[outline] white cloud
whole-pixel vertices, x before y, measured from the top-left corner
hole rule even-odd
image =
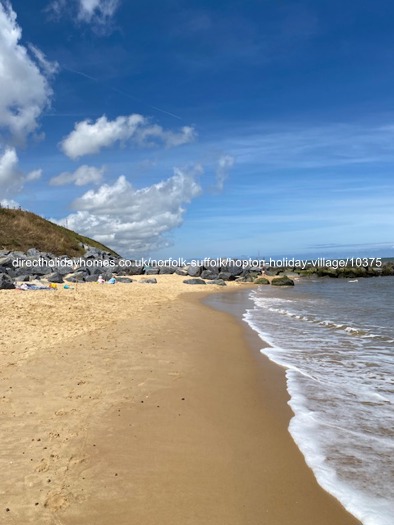
[[[102,23],[106,23],[112,18],[116,11],[119,5],[119,0],[79,0],[78,3],[79,12],[78,13],[78,18],[83,21],[88,23],[95,22]]]
[[[37,128],[37,121],[41,113],[49,104],[52,92],[47,80],[48,68],[54,70],[55,66],[49,63],[42,52],[33,47],[35,56],[38,60],[38,64],[30,57],[26,48],[20,44],[22,32],[16,21],[16,14],[8,2],[0,3],[0,132],[6,133],[6,138],[3,137],[3,142],[10,137],[22,141]],[[39,70],[45,64],[44,71]]]
[[[50,185],[57,186],[74,183],[77,186],[81,186],[86,185],[92,183],[96,184],[102,181],[103,175],[105,169],[104,167],[98,168],[86,165],[81,165],[76,171],[72,173],[68,172],[64,172],[54,177],[50,181]]]
[[[48,77],[53,75],[58,72],[59,68],[59,64],[56,62],[49,62],[44,53],[38,48],[32,44],[29,44],[29,49],[36,59],[41,68],[45,73]]]
[[[30,182],[40,179],[43,170],[39,169],[29,172],[26,176],[18,167],[19,160],[15,148],[8,147],[4,149],[3,153],[0,152],[0,197],[4,198],[19,193],[22,189],[25,182]]]
[[[119,177],[113,185],[105,184],[101,186],[96,190],[90,190],[74,201],[73,206],[77,211],[60,222],[74,230],[92,237],[125,255],[147,254],[150,250],[156,250],[170,244],[165,234],[182,224],[186,205],[201,194],[202,189],[198,180],[203,171],[201,165],[196,165],[190,168],[179,169],[175,167],[173,176],[163,181],[141,189],[135,189],[124,176]]]
[[[163,143],[167,148],[176,147],[183,144],[191,142],[196,139],[196,133],[193,127],[187,126],[182,127],[179,133],[168,130],[164,130],[161,126],[154,124],[156,125],[148,125],[145,127],[140,129],[136,139],[139,144],[143,146],[149,146],[153,145],[157,142]]]
[[[37,180],[41,178],[42,174],[42,169],[37,169],[28,173],[25,179],[28,182],[32,182]]]
[[[219,158],[217,167],[216,172],[216,188],[221,191],[224,187],[224,183],[228,175],[229,170],[232,168],[235,162],[235,158],[230,155],[224,155]]]
[[[12,194],[18,193],[22,189],[24,181],[23,173],[18,169],[18,157],[14,148],[6,148],[0,158],[0,197],[6,197]]]
[[[193,127],[183,126],[179,132],[174,132],[170,130],[166,130],[156,124],[151,124],[147,118],[139,114],[133,114],[128,116],[120,116],[111,121],[104,115],[94,122],[87,120],[76,123],[73,130],[61,143],[61,149],[70,158],[75,159],[83,156],[97,153],[102,149],[110,146],[116,143],[123,143],[131,141],[140,146],[148,147],[157,144],[162,144],[169,148],[178,146],[193,141],[197,135]]]
[[[92,29],[100,33],[106,33],[110,27],[114,16],[120,4],[120,0],[53,0],[48,6],[47,11],[56,18],[60,18],[64,14],[68,14],[75,20],[92,25]]]
[[[97,153],[103,148],[111,145],[116,142],[123,142],[129,139],[135,133],[138,126],[142,124],[145,120],[143,116],[136,114],[128,116],[119,116],[116,120],[110,121],[104,116],[101,117],[94,122],[86,120],[76,123],[74,129],[61,143],[61,148],[66,155],[74,159],[86,155]]]
[[[12,199],[3,199],[1,200],[0,201],[0,207],[7,208],[16,209],[20,207],[20,204],[14,200]]]

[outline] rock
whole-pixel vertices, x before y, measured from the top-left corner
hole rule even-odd
[[[74,269],[74,274],[81,273],[79,274],[89,275],[90,273],[89,269],[84,265],[81,265]]]
[[[71,273],[73,274],[69,274],[64,278],[68,281],[73,283],[84,282],[85,282],[85,275],[84,275],[81,273]]]
[[[26,253],[26,254],[28,257],[33,256],[39,256],[40,254],[40,252],[35,248],[29,248]]]
[[[43,266],[39,266],[31,268],[26,268],[22,267],[21,269],[26,273],[31,273],[25,271],[30,269],[32,274],[42,276],[50,274],[54,272],[54,268],[49,266],[47,266],[41,265]]]
[[[244,269],[241,275],[243,277],[249,278],[252,280],[249,282],[252,282],[261,275],[261,271],[259,271],[248,269]]]
[[[159,273],[162,274],[173,274],[176,272],[177,268],[178,267],[172,266],[161,266],[159,270]]]
[[[206,282],[201,279],[197,278],[193,278],[191,279],[187,279],[182,282],[186,284],[197,285],[206,285]]]
[[[226,281],[231,281],[235,280],[235,276],[229,272],[226,272],[222,271],[218,274],[218,278],[223,280]]]
[[[240,261],[236,262],[234,259],[234,261],[230,261],[226,264],[222,266],[221,267],[220,269],[222,274],[222,272],[230,273],[234,278],[239,275],[243,272],[244,268]]]
[[[100,257],[103,253],[100,249],[94,247],[88,246],[86,246],[87,248],[85,252],[84,258],[93,258],[95,259]]]
[[[30,276],[28,275],[22,275],[18,276],[17,280],[21,282],[29,282],[30,280]]]
[[[187,267],[187,275],[191,276],[192,277],[198,277],[200,276],[202,271],[203,271],[203,267],[202,266],[194,265],[189,265],[191,266]]]
[[[266,285],[270,283],[269,280],[263,277],[260,277],[254,280],[254,284],[261,285]],[[274,278],[273,280],[275,280]]]
[[[47,275],[46,278],[50,283],[62,283],[64,282],[63,278],[59,273],[55,272],[54,273]]]
[[[144,269],[144,274],[147,275],[158,275],[160,271],[160,268],[158,267],[154,267],[150,268]]]
[[[0,290],[9,289],[15,289],[15,286],[12,280],[7,274],[3,273],[1,274],[0,275]]]
[[[226,286],[226,284],[224,280],[222,279],[214,279],[210,281],[210,285],[211,284],[222,286]]]
[[[218,273],[211,270],[203,270],[201,273],[201,278],[204,279],[211,280],[218,279]]]
[[[119,266],[122,270],[122,274],[125,275],[139,275],[143,274],[145,268],[141,265],[137,265],[127,260],[121,260],[119,264]]]
[[[287,275],[282,276],[284,277],[277,277],[273,279],[272,278],[271,285],[276,286],[294,286],[294,281],[287,277]]]
[[[149,284],[153,284],[157,283],[157,279],[155,278],[143,278],[138,282],[143,283]]]
[[[53,269],[54,271],[60,275],[64,276],[68,274],[73,271],[73,269],[72,265],[69,265],[65,263],[64,265],[56,265]]]
[[[177,275],[186,276],[188,275],[187,271],[183,269],[179,268],[177,268],[175,272]]]
[[[282,268],[268,267],[265,273],[269,276],[276,276],[284,273],[284,269]]]
[[[7,268],[14,268],[13,264],[14,258],[12,254],[10,254],[6,256],[0,258],[0,266]]]
[[[120,283],[124,283],[128,284],[134,282],[133,279],[128,278],[124,277],[116,277],[116,281]]]
[[[98,276],[96,275],[85,275],[87,276],[83,276],[83,281],[86,282],[97,282],[98,278]],[[70,279],[66,277],[67,281],[68,280]],[[80,276],[83,274],[77,274]]]
[[[338,278],[338,270],[331,268],[321,267],[323,268],[318,268],[317,275],[320,277],[325,277],[327,276],[331,278]]]

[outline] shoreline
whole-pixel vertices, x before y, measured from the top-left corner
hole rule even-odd
[[[15,461],[7,467],[11,475],[2,493],[4,522],[15,524],[38,521],[44,524],[76,525],[81,523],[103,525],[110,523],[185,524],[239,525],[269,521],[270,525],[292,524],[351,525],[358,523],[336,500],[320,488],[287,430],[290,414],[283,370],[250,346],[252,334],[262,347],[260,338],[230,315],[200,303],[209,293],[207,289],[169,296],[169,300],[159,300],[157,293],[144,288],[143,294],[152,294],[144,307],[131,303],[138,314],[46,349],[29,357],[7,375],[14,390],[21,389],[19,403],[15,400],[14,419],[2,428],[15,430],[4,451]],[[26,467],[33,467],[27,476]]]

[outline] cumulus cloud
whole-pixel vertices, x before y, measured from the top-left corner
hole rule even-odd
[[[5,197],[18,192],[22,189],[24,181],[23,173],[18,169],[18,157],[14,148],[6,148],[2,155],[0,155],[0,196]]]
[[[15,148],[9,147],[6,147],[2,153],[0,151],[0,198],[5,198],[18,193],[21,191],[25,183],[34,181],[41,177],[42,173],[41,169],[35,170],[25,175],[19,167],[19,160]]]
[[[81,121],[75,124],[74,129],[61,143],[61,149],[70,158],[75,159],[85,155],[89,155],[97,153],[102,149],[110,146],[116,143],[123,143],[130,141],[140,146],[148,147],[157,144],[161,144],[169,148],[178,146],[193,141],[197,135],[193,127],[186,126],[182,127],[180,131],[176,132],[163,129],[160,125],[150,123],[149,119],[139,114],[132,114],[128,116],[120,116],[113,120],[108,120],[105,114],[94,122],[87,120]]]
[[[48,6],[47,11],[56,18],[60,18],[64,14],[68,14],[79,22],[90,24],[92,28],[98,32],[102,32],[106,33],[110,27],[114,16],[120,4],[120,0],[54,0]]]
[[[104,184],[95,190],[90,190],[74,201],[73,206],[76,211],[60,222],[67,225],[71,229],[90,236],[106,244],[125,255],[134,255],[143,254],[170,245],[165,234],[182,224],[187,204],[200,195],[202,190],[198,178],[204,172],[200,164],[187,168],[175,168],[173,176],[156,184],[136,190],[124,176],[119,177],[114,184]]]
[[[229,171],[233,166],[235,162],[235,158],[230,155],[224,155],[219,158],[217,167],[216,172],[216,188],[221,191],[223,190],[225,180],[226,180]]]
[[[4,199],[0,200],[0,207],[16,209],[20,207],[20,204],[14,200],[12,199]]]
[[[0,3],[0,133],[5,134],[2,142],[11,138],[22,141],[37,128],[39,115],[49,105],[52,94],[52,90],[47,80],[48,72],[56,70],[56,66],[48,61],[43,53],[33,46],[33,53],[35,60],[29,54],[27,48],[20,44],[22,33],[17,23],[17,16],[8,2]]]
[[[64,172],[54,177],[50,181],[50,185],[57,186],[74,183],[77,186],[81,186],[86,185],[91,183],[96,184],[102,181],[103,175],[105,169],[104,167],[98,168],[86,165],[81,165],[77,170],[72,173],[68,172]]]

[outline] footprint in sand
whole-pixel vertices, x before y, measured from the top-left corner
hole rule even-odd
[[[51,510],[56,511],[65,508],[69,503],[68,498],[66,494],[58,493],[51,493],[47,498],[44,504],[45,507]]]
[[[49,469],[49,464],[47,460],[43,459],[42,459],[38,466],[35,469],[36,472],[47,472]]]

